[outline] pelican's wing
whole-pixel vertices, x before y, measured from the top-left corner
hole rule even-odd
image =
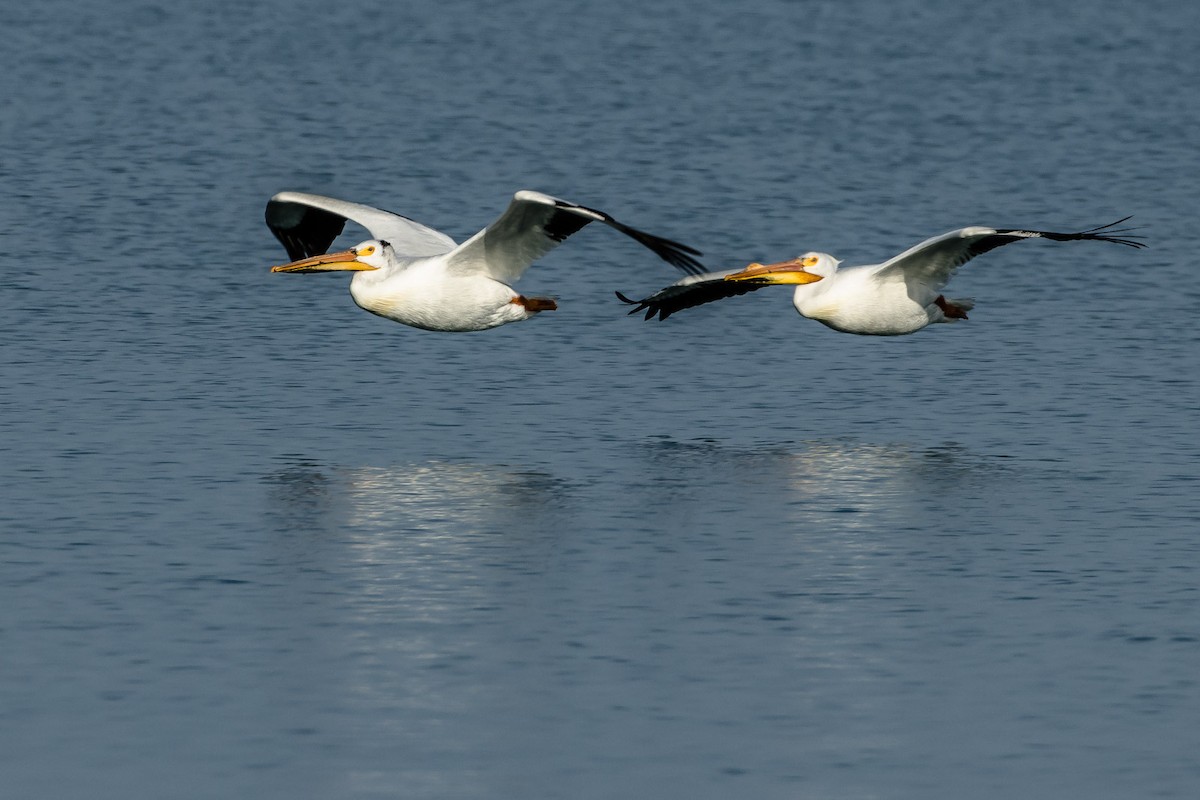
[[[447,252],[456,246],[454,240],[442,233],[400,215],[364,205],[313,194],[285,191],[277,194],[268,202],[265,214],[267,225],[287,250],[289,257],[295,260],[325,253],[349,220],[365,228],[372,238],[388,241],[398,255],[412,257],[435,255]]]
[[[727,281],[724,277],[743,270],[737,269],[691,276],[676,282],[641,300],[633,300],[616,291],[617,297],[624,303],[636,306],[627,313],[634,314],[645,310],[645,321],[657,316],[662,321],[677,311],[715,301],[748,293],[774,284],[764,282],[758,283],[751,280]]]
[[[506,210],[499,218],[458,247],[449,257],[448,266],[452,271],[475,274],[481,273],[506,283],[515,282],[532,263],[588,224],[595,221],[602,222],[631,237],[653,251],[669,263],[689,274],[702,274],[705,268],[693,257],[701,254],[690,247],[637,230],[621,223],[603,212],[581,206],[534,191],[523,190],[517,192]]]
[[[878,267],[874,274],[879,279],[902,278],[909,283],[919,283],[938,291],[948,282],[958,268],[973,258],[1001,246],[1026,239],[1041,238],[1057,241],[1093,240],[1111,242],[1137,248],[1146,247],[1137,236],[1121,237],[1112,234],[1125,233],[1128,229],[1113,228],[1130,218],[1126,218],[1081,232],[1064,233],[1016,229],[995,229],[984,227],[967,227],[931,238],[894,257]]]

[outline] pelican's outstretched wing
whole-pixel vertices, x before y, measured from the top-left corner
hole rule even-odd
[[[969,227],[956,230],[928,239],[881,264],[874,274],[877,279],[901,278],[910,284],[916,283],[924,285],[936,292],[945,286],[957,268],[974,258],[998,247],[1031,238],[1041,238],[1057,241],[1093,240],[1110,242],[1137,248],[1146,247],[1137,236],[1113,236],[1130,230],[1113,228],[1130,218],[1126,217],[1118,221],[1079,232],[1064,233],[1016,229],[996,229],[985,227]]]
[[[285,191],[277,194],[268,202],[265,214],[267,225],[287,250],[289,257],[294,260],[323,254],[342,231],[348,219],[369,231],[371,237],[389,242],[398,255],[415,257],[436,255],[452,250],[457,244],[449,236],[400,215],[368,206],[314,194]]]
[[[517,191],[508,207],[499,218],[458,247],[447,259],[450,270],[462,273],[483,273],[505,283],[515,281],[536,260],[591,222],[602,222],[631,237],[654,252],[669,263],[689,274],[703,274],[704,268],[695,258],[699,252],[685,245],[631,228],[605,213],[530,190]]]
[[[633,300],[616,291],[617,297],[624,303],[636,306],[627,313],[631,315],[645,310],[645,321],[657,317],[662,321],[677,311],[731,297],[742,295],[774,284],[763,282],[725,280],[725,276],[742,271],[737,269],[690,276],[674,283],[641,300]]]

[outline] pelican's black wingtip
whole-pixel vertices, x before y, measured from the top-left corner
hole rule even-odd
[[[624,303],[633,306],[630,310],[627,315],[633,315],[645,311],[644,320],[649,321],[657,314],[660,320],[666,318],[671,312],[667,310],[661,305],[643,300],[634,300],[629,298],[617,290],[615,294],[618,299]]]
[[[640,312],[648,306],[644,302],[631,299],[619,291],[615,291],[616,297],[623,303],[633,306],[627,313],[627,315],[633,315]]]
[[[1127,215],[1127,216],[1113,222],[1085,230],[1083,233],[1093,233],[1101,231],[1105,231],[1114,232],[1110,229],[1127,221],[1133,217],[1133,215]]]
[[[676,241],[644,232],[620,222],[605,214],[603,218],[606,223],[637,241],[673,266],[690,275],[702,274],[705,270],[704,265],[695,258],[703,254],[694,248]]]
[[[676,242],[659,237],[655,237],[653,242],[644,241],[643,243],[648,245],[662,258],[675,267],[690,275],[699,275],[705,271],[703,264],[697,260],[695,256],[703,255],[699,251]]]
[[[1119,228],[1115,227],[1129,221],[1134,215],[1127,216],[1110,223],[1092,228],[1082,232],[1085,238],[1114,243],[1140,249],[1148,248],[1147,244],[1141,241],[1144,237],[1140,235],[1116,236],[1112,234],[1127,234],[1138,229],[1137,227]]]

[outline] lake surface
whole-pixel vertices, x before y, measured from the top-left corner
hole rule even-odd
[[[4,798],[1064,798],[1195,797],[1200,790],[1200,343],[1195,255],[1200,5],[1177,3],[814,3],[266,3],[38,3],[5,10],[0,159],[0,781]],[[463,239],[494,218],[519,187],[551,192],[700,248],[714,269],[823,249],[853,263],[876,262],[938,232],[973,224],[1078,230],[1133,214],[1150,249],[1034,241],[995,251],[963,268],[950,289],[979,301],[969,321],[890,340],[841,335],[796,315],[783,288],[690,310],[659,324],[627,316],[611,292],[647,293],[677,278],[669,266],[610,229],[590,226],[524,276],[521,289],[558,295],[559,312],[480,334],[433,334],[396,325],[355,309],[343,276],[269,274],[286,257],[261,220],[266,198],[284,188],[321,192],[394,209]]]

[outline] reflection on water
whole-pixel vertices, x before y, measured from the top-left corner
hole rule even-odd
[[[298,707],[322,742],[354,742],[354,757],[341,775],[343,795],[411,786],[430,796],[495,795],[497,775],[517,785],[531,763],[566,763],[564,797],[609,780],[614,762],[646,764],[646,752],[688,760],[701,749],[714,774],[803,776],[839,762],[848,769],[903,770],[914,718],[928,731],[943,725],[941,665],[950,661],[959,673],[1029,692],[1022,669],[994,656],[1024,646],[1042,614],[1031,605],[999,608],[995,600],[1029,588],[1027,554],[1003,539],[1015,535],[978,521],[1014,513],[1007,498],[1024,495],[1040,478],[1035,470],[952,443],[931,446],[832,439],[753,445],[661,438],[594,445],[588,461],[539,453],[540,462],[512,465],[432,459],[389,466],[345,467],[290,456],[262,481],[272,558],[291,567],[279,591],[290,594],[266,628],[296,632],[299,664],[275,704]],[[987,713],[1016,725],[999,702]],[[1023,540],[1042,544],[1033,526]]]
[[[957,491],[972,490],[1010,471],[999,458],[978,456],[955,442],[924,448],[906,444],[875,444],[844,440],[817,440],[755,448],[732,448],[711,440],[684,442],[664,438],[643,445],[657,499],[666,503],[725,495],[737,500],[742,514],[755,505],[784,505],[788,510],[787,518],[794,522],[811,522],[814,517],[827,517],[824,523],[839,529],[925,527],[939,523],[929,518],[930,506],[940,506]]]
[[[1029,479],[1000,460],[952,443],[927,447],[902,443],[875,444],[843,439],[803,441],[759,448],[729,446],[718,442],[662,440],[646,443],[639,451],[648,483],[667,483],[647,490],[642,499],[666,531],[674,524],[689,536],[681,551],[704,558],[698,565],[685,556],[676,559],[675,574],[681,575],[690,613],[678,624],[697,635],[694,643],[676,635],[666,638],[683,651],[703,651],[708,637],[748,637],[755,642],[751,652],[732,651],[712,659],[722,673],[772,688],[769,698],[747,692],[734,718],[774,728],[781,738],[806,742],[801,751],[779,747],[778,757],[802,763],[838,762],[854,768],[864,752],[886,753],[904,741],[912,696],[936,697],[939,690],[919,671],[907,672],[900,664],[934,642],[957,648],[981,642],[979,608],[959,609],[958,601],[975,575],[986,585],[991,574],[974,568],[989,537],[970,536],[974,522],[963,518],[962,508],[987,509],[992,497]],[[702,709],[709,701],[699,694],[688,699]]]
[[[869,598],[880,614],[908,614],[929,609],[942,601],[898,579],[891,566],[899,553],[933,576],[954,575],[976,560],[975,547],[960,535],[988,531],[975,520],[963,518],[961,507],[982,507],[1029,479],[998,458],[981,456],[955,443],[924,447],[900,443],[876,444],[841,439],[805,441],[758,448],[734,447],[711,441],[682,442],[666,439],[646,443],[640,450],[648,483],[639,501],[642,512],[664,530],[682,528],[693,540],[687,547],[723,562],[722,573],[738,573],[733,565],[745,565],[741,585],[732,580],[729,592],[752,619],[757,615],[777,617],[789,626],[789,660],[815,668],[849,675],[879,667],[840,634]]]
[[[453,622],[453,608],[465,602],[486,606],[497,565],[502,573],[536,574],[545,572],[556,553],[573,505],[571,486],[547,473],[491,465],[433,462],[385,467],[325,467],[300,461],[268,477],[268,514],[274,521],[280,547],[296,550],[295,539],[306,541],[298,556],[322,570],[339,570],[340,587],[350,596],[347,612],[363,621],[405,619],[442,623]]]
[[[434,462],[386,467],[324,467],[309,463],[299,462],[265,478],[270,485],[270,510],[283,527],[318,528],[333,526],[344,530],[380,533],[406,533],[450,537],[508,529],[507,525],[524,517],[540,518],[569,503],[569,485],[546,473],[486,465]]]
[[[480,685],[507,675],[504,659],[519,657],[520,644],[509,654],[510,640],[521,639],[511,622],[513,581],[544,581],[574,502],[571,485],[548,472],[494,465],[434,461],[388,467],[331,467],[294,459],[288,466],[266,477],[268,510],[283,547],[295,537],[311,539],[304,570],[295,576],[302,594],[322,597],[313,623],[334,630],[322,636],[335,644],[330,659],[334,689],[346,712],[331,721],[356,741],[382,741],[405,756],[397,761],[382,755],[374,772],[346,774],[348,792],[403,785],[438,794],[483,796],[485,790],[464,763],[487,746],[484,740],[496,733],[495,725],[449,726],[446,721],[487,715]],[[329,695],[330,684],[317,682],[310,690]]]
[[[645,514],[662,509],[674,514],[686,506],[719,504],[724,497],[744,512],[756,503],[787,508],[794,521],[816,514],[840,515],[839,527],[876,526],[882,518],[901,524],[907,511],[916,506],[927,507],[930,499],[974,489],[1012,471],[998,457],[983,457],[954,442],[925,448],[904,444],[874,444],[843,440],[818,440],[760,447],[733,447],[711,440],[681,441],[663,438],[645,442],[635,449],[634,484],[615,490],[629,499],[612,504],[611,510]],[[335,531],[360,545],[378,544],[390,535],[457,538],[498,533],[515,534],[560,523],[570,518],[581,491],[604,492],[605,476],[589,475],[567,481],[544,470],[522,467],[434,461],[385,467],[324,466],[294,458],[286,467],[267,476],[269,513],[282,531]]]
[[[432,462],[381,467],[326,467],[300,461],[268,477],[268,512],[284,540],[299,536],[319,541],[320,559],[344,564],[357,581],[357,597],[376,597],[377,603],[357,609],[364,614],[399,608],[431,618],[444,611],[447,595],[478,592],[480,561],[497,560],[514,570],[542,571],[557,548],[557,540],[573,507],[571,485],[545,472],[485,464]]]

